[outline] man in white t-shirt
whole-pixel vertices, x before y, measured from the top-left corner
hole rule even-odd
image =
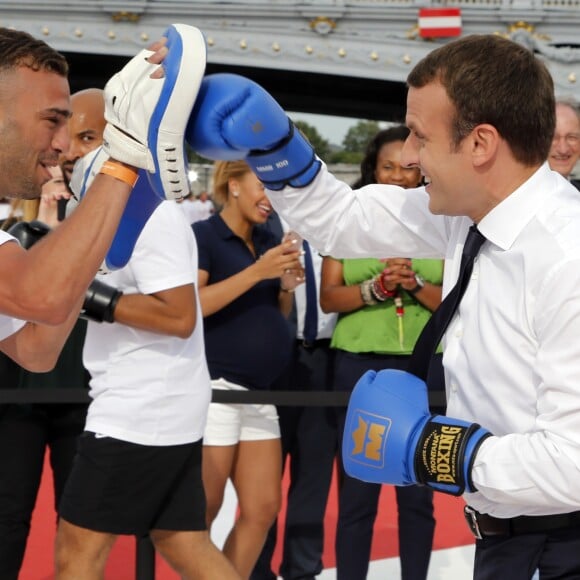
[[[211,395],[211,386],[205,356],[202,317],[195,285],[197,277],[197,248],[192,229],[177,204],[161,201],[144,226],[126,266],[98,277],[88,290],[83,313],[89,320],[82,359],[90,375],[90,403],[85,429],[79,440],[77,455],[60,503],[56,551],[57,571],[62,578],[102,578],[109,552],[118,535],[150,536],[157,551],[185,578],[218,578],[226,580],[239,578],[232,566],[210,540],[205,518],[206,505],[201,473],[201,442]],[[79,194],[77,174],[83,175],[87,166],[93,174],[98,171],[100,151],[80,160],[71,182],[72,191]],[[144,178],[136,186],[134,195],[155,196]]]
[[[157,550],[185,578],[239,578],[221,552],[211,543],[205,520],[205,498],[201,476],[201,443],[211,391],[208,369],[205,360],[202,318],[195,286],[197,266],[197,248],[192,230],[176,203],[162,202],[153,213],[140,235],[131,258],[124,268],[97,277],[98,281],[107,285],[96,288],[93,302],[88,298],[85,307],[89,320],[84,349],[84,364],[91,375],[90,390],[91,399],[85,430],[79,441],[78,453],[59,508],[60,519],[57,542],[57,567],[66,578],[101,578],[110,548],[119,534],[150,535]],[[159,243],[171,236],[171,244]]]

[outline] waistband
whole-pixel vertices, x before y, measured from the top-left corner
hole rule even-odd
[[[317,339],[313,341],[308,341],[299,339],[297,340],[298,344],[304,348],[308,349],[312,349],[320,347],[329,347],[331,342],[330,338],[326,339]]]
[[[498,518],[485,514],[481,514],[469,506],[465,506],[464,511],[465,518],[469,527],[476,539],[481,539],[492,536],[511,536],[535,533],[545,533],[558,530],[580,527],[580,511],[560,514],[537,516],[520,516],[512,518]]]

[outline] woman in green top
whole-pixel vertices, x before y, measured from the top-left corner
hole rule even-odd
[[[350,391],[365,371],[392,368],[407,370],[409,358],[418,337],[434,309],[440,304],[443,262],[439,260],[401,258],[337,260],[326,256],[323,261],[321,288],[321,307],[326,312],[338,312],[339,316],[330,345],[336,349],[334,390]],[[341,468],[338,522],[336,540],[337,580],[365,580],[368,571],[374,522],[376,517],[381,486],[349,478]],[[396,487],[402,580],[426,580],[435,526],[432,490],[418,486]],[[409,131],[405,126],[397,126],[378,133],[369,144],[361,166],[361,177],[353,187],[359,188],[372,183],[400,185],[405,188],[417,187],[421,180],[420,169],[400,166],[401,152]],[[344,427],[346,409],[338,408],[338,429],[341,437]],[[443,385],[441,360],[436,363],[439,388]]]

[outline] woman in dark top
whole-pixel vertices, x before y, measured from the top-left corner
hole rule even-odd
[[[219,213],[193,225],[199,252],[199,295],[203,312],[206,353],[213,388],[235,390],[268,389],[288,365],[293,337],[286,317],[292,308],[292,291],[303,278],[299,258],[301,248],[291,241],[280,241],[265,224],[273,211],[262,185],[243,161],[217,162],[214,174],[214,199],[223,208]],[[204,437],[203,476],[207,499],[207,519],[210,526],[221,506],[227,479],[231,480],[238,496],[239,516],[224,546],[224,552],[244,579],[249,577],[281,502],[281,457],[280,434],[276,409],[273,405],[227,404],[211,403]]]

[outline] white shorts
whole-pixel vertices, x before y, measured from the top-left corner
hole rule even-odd
[[[234,404],[210,403],[203,441],[203,445],[221,446],[234,445],[241,441],[254,441],[280,438],[280,430],[277,410],[274,405],[254,404]],[[247,389],[221,378],[211,381],[213,389],[248,391]]]

